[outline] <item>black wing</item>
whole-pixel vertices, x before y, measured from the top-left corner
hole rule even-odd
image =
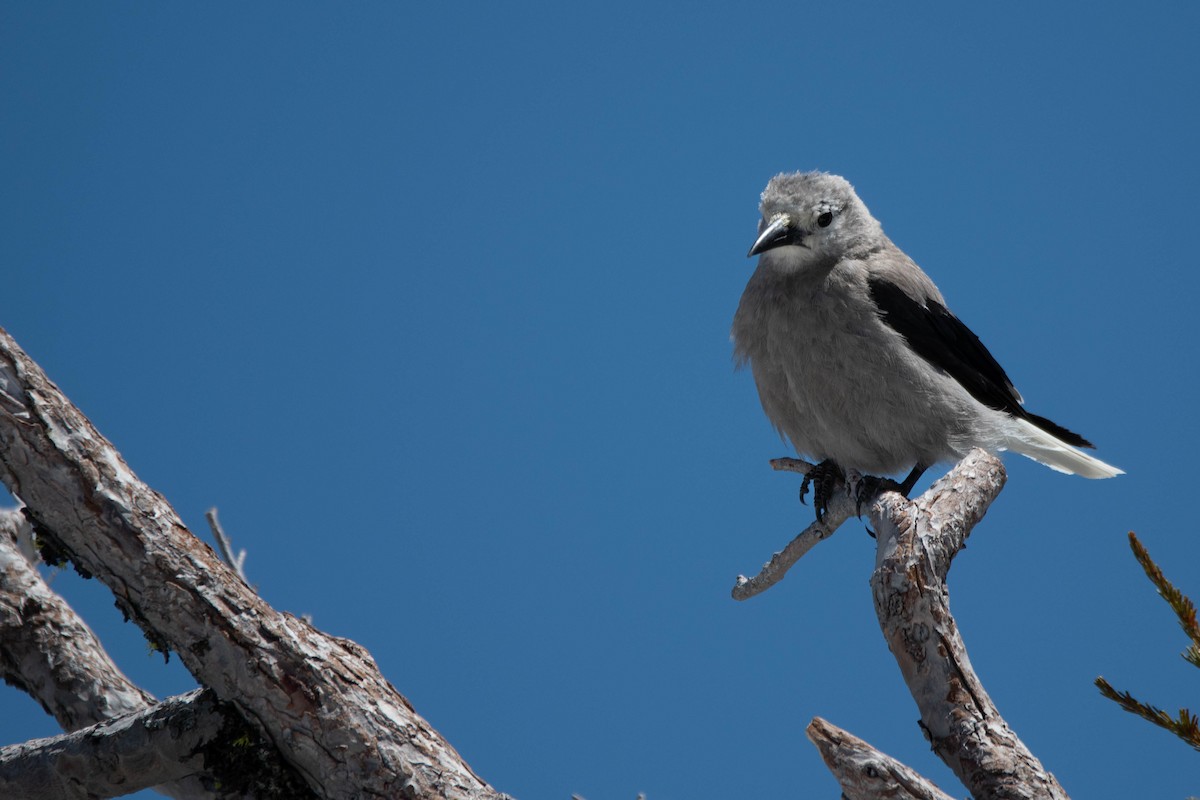
[[[901,334],[921,357],[956,380],[977,400],[987,406],[1025,419],[1068,444],[1080,447],[1094,447],[1091,443],[1079,435],[1044,418],[1026,411],[1021,404],[1021,398],[1003,369],[975,334],[944,306],[931,299],[924,306],[894,284],[882,279],[871,279],[868,283],[870,294],[885,323]]]

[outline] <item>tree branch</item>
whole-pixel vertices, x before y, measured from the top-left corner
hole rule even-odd
[[[808,737],[818,749],[825,763],[840,783],[844,800],[954,800],[930,781],[895,759],[877,750],[867,743],[821,718],[816,716],[806,730]]]
[[[89,800],[119,796],[159,785],[175,782],[204,771],[204,751],[219,735],[224,719],[211,692],[198,689],[159,704],[64,735],[0,748],[0,796],[10,800]],[[206,792],[202,796],[214,797],[218,794]]]
[[[16,541],[30,527],[21,509],[4,509],[0,511],[0,677],[29,694],[69,732],[131,713],[145,713],[158,701],[132,683],[112,661],[89,627],[42,578]],[[260,735],[247,733],[246,724],[232,707],[219,707],[215,719],[202,721],[203,728],[223,731],[226,740],[236,736],[255,742],[259,755],[253,762],[243,758],[237,766],[238,776],[229,775],[230,759],[218,759],[214,764],[216,774],[209,771],[153,787],[159,792],[180,800],[210,800],[216,798],[265,800],[266,794],[246,794],[239,787],[262,787],[286,783],[281,774],[286,768],[273,747],[264,747]],[[288,784],[288,800],[302,795],[308,789]],[[220,742],[207,742],[208,749],[222,746]],[[192,715],[206,713],[200,708],[191,708]],[[108,764],[96,764],[96,771],[104,771]],[[221,791],[213,790],[217,783],[223,784]]]
[[[91,630],[47,584],[19,551],[17,543],[18,528],[29,525],[18,508],[0,510],[0,645],[0,678],[30,694],[67,732],[150,706],[155,700],[127,679],[103,649]]]
[[[781,550],[775,553],[756,575],[750,578],[743,575],[738,575],[731,593],[733,599],[741,601],[763,592],[783,579],[792,566],[819,542],[830,537],[844,522],[856,513],[855,504],[845,492],[835,490],[823,518],[812,523]],[[779,458],[771,461],[772,468],[779,471],[797,472],[806,475],[813,465],[803,460],[790,458]]]
[[[1005,723],[974,672],[950,610],[945,580],[951,562],[1002,487],[1007,477],[1000,459],[976,449],[915,502],[893,492],[882,495],[872,506],[871,515],[878,536],[877,567],[870,582],[882,632],[921,711],[922,724],[936,752],[976,798],[1061,800],[1068,795]]]
[[[476,776],[449,744],[386,681],[367,652],[354,643],[324,634],[290,615],[274,610],[240,581],[207,547],[190,533],[166,500],[139,481],[117,452],[4,331],[0,330],[0,476],[11,492],[25,503],[38,536],[67,553],[78,569],[94,575],[112,590],[121,608],[161,646],[175,651],[192,674],[256,725],[321,797],[497,798],[501,795]]]
[[[1200,667],[1200,625],[1197,621],[1197,612],[1194,603],[1166,578],[1161,569],[1132,530],[1128,535],[1130,544],[1137,560],[1162,597],[1170,605],[1189,640],[1189,645],[1181,655],[1190,664]],[[1127,692],[1119,692],[1101,676],[1094,681],[1102,695],[1116,702],[1125,710],[1169,731],[1194,748],[1200,751],[1200,718],[1185,708],[1180,708],[1177,718],[1153,705],[1142,702]]]
[[[221,557],[233,570],[243,582],[250,586],[244,567],[247,554],[245,549],[240,550],[235,557],[232,551],[232,546],[219,521],[217,507],[211,507],[205,515],[218,546],[217,550]]]

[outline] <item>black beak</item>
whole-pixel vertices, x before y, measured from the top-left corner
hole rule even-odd
[[[803,245],[804,231],[791,226],[791,220],[789,215],[781,213],[774,216],[760,234],[746,256],[751,257],[778,247],[788,245]]]

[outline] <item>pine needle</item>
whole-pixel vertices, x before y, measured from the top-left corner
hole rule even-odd
[[[1167,579],[1133,532],[1129,532],[1129,538],[1131,547],[1137,560],[1162,597],[1166,600],[1175,613],[1182,628],[1191,641],[1188,647],[1182,654],[1183,658],[1195,666],[1200,667],[1200,630],[1195,604]],[[1179,710],[1177,717],[1173,717],[1164,710],[1136,699],[1128,692],[1118,692],[1102,676],[1094,680],[1102,695],[1119,704],[1123,709],[1173,733],[1195,749],[1200,750],[1200,722],[1194,714],[1184,707]]]
[[[1129,534],[1130,544],[1136,558],[1161,595],[1174,610],[1185,633],[1191,640],[1192,644],[1184,654],[1184,658],[1200,667],[1195,656],[1200,656],[1200,626],[1197,621],[1197,612],[1194,603],[1167,579],[1132,530]]]

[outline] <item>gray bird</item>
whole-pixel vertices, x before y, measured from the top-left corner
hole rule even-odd
[[[835,478],[850,470],[875,477],[910,471],[899,487],[906,496],[924,471],[935,463],[959,459],[975,446],[992,452],[1012,450],[1062,472],[1103,479],[1124,473],[1076,448],[1094,446],[1080,435],[1026,410],[1009,377],[972,331],[950,312],[933,281],[886,236],[847,180],[825,172],[778,174],[762,193],[759,234],[748,254],[760,258],[741,298],[732,327],[736,363],[751,367],[764,412],[798,452],[822,461],[814,476],[817,517],[821,518]]]

